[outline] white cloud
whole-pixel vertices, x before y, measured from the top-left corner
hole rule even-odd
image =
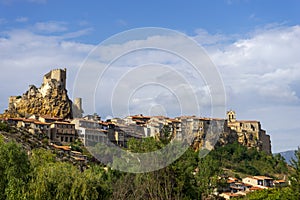
[[[196,36],[192,38],[194,39],[200,44],[205,46],[208,45],[219,43],[229,40],[229,37],[221,34],[213,34],[215,35],[210,34],[204,29],[198,29],[195,31],[196,35]]]
[[[67,25],[65,22],[58,22],[51,21],[47,22],[39,22],[35,24],[35,29],[38,31],[49,33],[62,32],[63,32],[68,30]]]
[[[18,19],[17,17],[15,21],[18,22],[23,23],[28,21],[29,19],[26,17],[19,17]]]
[[[219,66],[228,87],[232,88],[233,92],[242,95],[251,93],[256,95],[256,98],[262,98],[269,99],[269,102],[276,101],[276,102],[280,101],[283,103],[299,102],[299,98],[295,92],[290,88],[290,84],[294,83],[300,79],[300,58],[297,52],[300,52],[300,26],[294,26],[292,27],[279,27],[265,30],[257,31],[250,37],[245,39],[240,39],[221,50],[210,52],[211,57],[215,63]]]

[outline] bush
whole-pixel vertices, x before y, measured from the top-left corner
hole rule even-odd
[[[2,131],[9,132],[11,128],[10,127],[7,123],[0,122],[0,131]]]
[[[43,144],[48,145],[49,141],[48,138],[43,138],[42,141]]]
[[[83,150],[81,149],[82,148],[76,145],[71,144],[73,145],[71,145],[71,150],[81,152],[83,152]]]

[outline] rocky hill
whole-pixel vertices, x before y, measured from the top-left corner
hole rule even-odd
[[[28,90],[21,96],[11,96],[9,99],[9,104],[8,108],[0,117],[0,118],[13,117],[27,117],[33,114],[44,115],[63,118],[72,118],[72,102],[67,95],[67,91],[65,87],[66,79],[66,69],[57,69],[51,71],[45,75],[42,85],[38,89],[35,85],[30,85]]]

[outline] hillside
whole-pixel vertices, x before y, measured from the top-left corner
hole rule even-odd
[[[52,153],[57,161],[62,161],[71,163],[77,167],[82,170],[86,168],[89,161],[87,158],[84,163],[82,159],[78,159],[70,154],[71,150],[75,152],[76,151],[80,151],[90,158],[91,156],[80,142],[77,141],[71,144],[70,145],[70,150],[64,151],[49,144],[48,139],[46,135],[41,133],[39,134],[32,134],[28,132],[25,128],[19,128],[0,122],[0,135],[4,140],[5,143],[14,142],[22,146],[22,149],[30,156],[34,150],[40,149],[48,151]]]
[[[278,179],[282,179],[289,175],[289,169],[283,157],[279,155],[269,155],[264,152],[260,152],[253,148],[248,149],[248,148],[244,146],[237,143],[233,143],[222,147],[218,147],[213,151],[209,152],[214,159],[219,160],[221,167],[232,176],[240,177],[242,178],[246,176],[253,175],[251,176],[260,175],[269,176]]]
[[[5,198],[12,195],[12,199],[17,199],[21,197],[25,197],[31,199],[42,199],[46,197],[50,199],[64,199],[72,196],[72,199],[83,199],[87,197],[90,199],[208,199],[216,199],[220,198],[212,194],[216,188],[221,191],[226,185],[226,178],[231,176],[240,179],[247,176],[258,175],[270,176],[275,179],[279,179],[290,176],[290,170],[280,155],[272,155],[259,151],[254,148],[248,148],[238,143],[229,144],[217,147],[202,158],[199,157],[199,153],[190,148],[177,160],[164,168],[151,172],[134,174],[121,172],[104,167],[98,163],[90,162],[87,168],[82,168],[82,163],[78,163],[67,154],[57,150],[47,144],[46,139],[42,135],[38,136],[33,135],[22,129],[11,127],[4,123],[0,123],[0,168],[6,172],[0,175],[1,180],[8,180],[0,184]],[[130,139],[127,150],[133,152],[148,152],[157,150],[168,144],[169,140],[156,140],[153,138],[146,138],[142,140]],[[18,174],[9,175],[10,170],[17,166],[22,166]],[[23,183],[16,186],[12,189],[10,185],[15,179]],[[8,192],[12,190],[17,193],[13,195]]]

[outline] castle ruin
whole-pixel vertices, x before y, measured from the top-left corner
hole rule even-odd
[[[13,96],[9,97],[9,105],[3,116],[8,117],[24,117],[28,116],[32,114],[45,115],[64,118],[81,117],[83,112],[81,102],[82,102],[81,98],[76,98],[74,103],[70,100],[67,94],[66,85],[66,68],[62,69],[56,69],[52,70],[43,76],[43,81],[40,87],[38,89],[35,85],[30,85],[28,90],[21,96]]]
[[[43,80],[43,85],[45,85],[51,81],[52,80],[56,80],[65,90],[66,88],[66,68],[62,69],[56,69],[52,70],[46,74],[44,75]]]

